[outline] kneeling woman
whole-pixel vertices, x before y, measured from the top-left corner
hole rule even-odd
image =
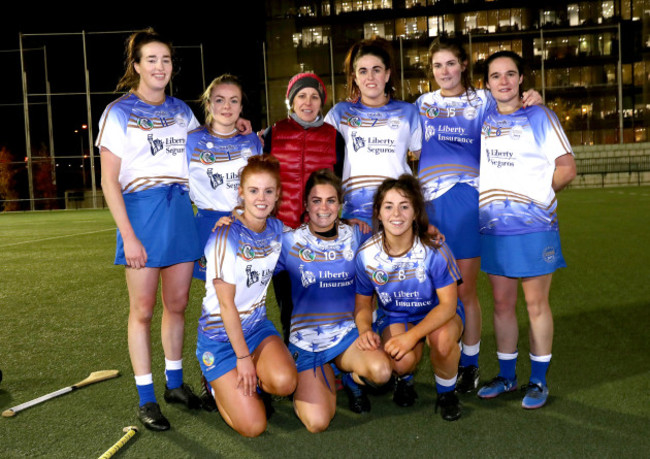
[[[393,399],[399,406],[411,406],[417,396],[413,387],[413,374],[422,356],[425,337],[430,347],[430,359],[434,369],[438,397],[436,407],[441,407],[442,418],[452,422],[460,417],[461,411],[458,399],[454,392],[460,355],[458,343],[464,327],[464,309],[457,296],[457,284],[460,278],[459,270],[451,251],[444,243],[439,249],[427,233],[428,221],[421,189],[418,180],[406,174],[396,179],[386,179],[378,189],[373,202],[373,221],[379,232],[361,246],[356,257],[357,289],[355,319],[359,332],[358,347],[363,350],[379,349],[384,340],[384,349],[390,358],[393,372],[397,375]],[[372,293],[378,296],[378,317],[374,332],[372,321]]]
[[[276,271],[286,270],[291,278],[293,309],[291,320],[289,349],[296,361],[298,372],[298,385],[293,399],[295,412],[310,432],[319,432],[327,429],[336,409],[336,392],[333,369],[329,363],[333,363],[344,373],[343,382],[347,392],[351,395],[351,409],[357,412],[370,411],[369,402],[356,385],[364,380],[372,384],[381,385],[387,382],[391,375],[389,359],[380,348],[362,350],[353,344],[358,336],[354,321],[355,289],[355,269],[354,254],[364,238],[357,226],[352,227],[337,221],[342,201],[341,181],[331,170],[322,169],[311,174],[306,184],[304,204],[310,221],[283,235],[282,254]]]
[[[282,396],[287,396],[295,391],[297,376],[295,365],[279,334],[267,316],[265,303],[267,289],[281,250],[282,222],[270,216],[280,195],[279,164],[274,158],[267,156],[252,156],[241,173],[239,194],[243,202],[243,213],[234,212],[235,220],[230,224],[219,227],[209,238],[205,248],[207,262],[206,279],[206,293],[203,303],[203,311],[199,322],[197,354],[204,376],[211,385],[218,408],[224,420],[239,433],[252,438],[265,431],[267,422],[266,412],[260,392]]]

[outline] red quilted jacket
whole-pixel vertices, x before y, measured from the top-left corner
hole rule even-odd
[[[320,126],[305,129],[291,118],[287,118],[274,124],[271,131],[271,154],[279,160],[282,191],[277,217],[288,226],[295,228],[300,225],[304,199],[303,195],[306,182],[310,174],[315,171],[324,168],[334,169],[337,160],[336,147],[336,138],[337,132],[334,127],[326,123]]]

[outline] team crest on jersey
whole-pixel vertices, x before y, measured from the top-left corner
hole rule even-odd
[[[435,126],[426,124],[425,135],[425,140],[429,142],[430,138],[434,137],[436,133],[436,129]]]
[[[202,358],[203,363],[208,367],[212,366],[214,363],[214,356],[211,352],[207,351],[203,353]]]
[[[251,157],[252,155],[252,150],[249,148],[243,148],[241,151],[241,157],[245,159],[247,159]]]
[[[304,262],[308,262],[306,263],[313,262],[315,259],[315,254],[311,249],[307,248],[303,248],[298,251],[299,258]]]
[[[376,284],[381,285],[385,285],[388,281],[388,276],[386,272],[382,270],[378,270],[372,273],[372,279]]]
[[[542,256],[544,261],[548,263],[553,263],[555,260],[555,248],[551,246],[547,246],[543,251]]]
[[[425,113],[427,117],[427,118],[432,119],[437,118],[440,112],[439,108],[437,106],[433,106],[429,108],[428,108]]]
[[[240,257],[246,261],[250,261],[254,259],[255,257],[255,253],[253,249],[250,245],[246,244],[247,245],[242,246],[240,250]]]
[[[352,131],[351,135],[353,142],[353,147],[355,151],[355,152],[364,147],[365,147],[365,141],[363,137],[357,136],[357,135],[356,131]]]
[[[389,304],[392,300],[392,298],[390,294],[386,292],[379,292],[378,294],[382,303],[385,305]]]
[[[516,126],[513,126],[509,133],[510,137],[514,140],[519,140],[522,134],[523,134],[523,130],[522,126],[518,125],[514,125]]]
[[[246,281],[247,287],[249,287],[255,283],[259,281],[259,272],[253,270],[251,265],[247,265],[246,270],[247,279]]]
[[[150,131],[154,128],[154,124],[150,119],[146,118],[138,118],[137,122],[137,126],[141,129],[146,131]]]
[[[316,282],[316,278],[314,274],[310,271],[305,271],[304,269],[304,265],[300,264],[299,266],[299,270],[301,275],[301,282],[303,287],[306,288],[315,283]]]
[[[354,257],[354,253],[351,249],[347,248],[343,250],[343,258],[347,261],[352,261]]]
[[[201,163],[205,165],[209,165],[215,163],[216,159],[213,153],[208,151],[204,151],[199,154],[199,159]]]
[[[420,283],[424,282],[426,280],[426,276],[424,267],[420,266],[418,266],[415,271],[415,275],[417,279]]]
[[[211,172],[214,170],[212,168],[208,168],[206,172],[209,178],[211,186],[214,189],[218,189],[216,188],[223,184],[224,180],[224,176],[220,174]]]
[[[205,269],[207,265],[207,261],[205,256],[204,255],[198,260],[198,264],[200,268]]]
[[[182,116],[183,115],[179,113],[174,116],[175,123],[182,127],[186,127],[187,124],[184,117]]]
[[[281,250],[282,246],[281,242],[276,240],[273,240],[269,242],[269,246],[271,247],[272,252],[277,253],[279,253]]]
[[[477,109],[471,106],[468,106],[464,108],[463,113],[463,117],[468,120],[472,120],[474,119],[478,116],[478,112]]]
[[[164,148],[163,143],[160,139],[155,139],[153,138],[153,134],[147,134],[147,139],[150,145],[150,151],[153,157],[154,156],[158,153],[158,152]]]
[[[348,125],[351,127],[359,127],[363,124],[360,118],[361,117],[355,116],[348,119]]]
[[[398,129],[400,125],[400,119],[397,117],[391,117],[388,121],[388,126],[392,129]]]

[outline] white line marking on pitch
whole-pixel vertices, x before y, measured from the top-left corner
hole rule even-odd
[[[73,237],[82,235],[93,234],[101,232],[110,231],[115,231],[115,227],[101,230],[79,233],[71,234],[39,239],[25,241],[9,244],[4,245],[0,245],[0,248],[8,247],[25,244],[29,244],[36,243],[44,241],[64,238]]]

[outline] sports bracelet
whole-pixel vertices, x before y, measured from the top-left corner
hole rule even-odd
[[[250,352],[249,354],[242,356],[241,357],[237,356],[237,358],[238,360],[243,359],[244,359],[251,356]]]

